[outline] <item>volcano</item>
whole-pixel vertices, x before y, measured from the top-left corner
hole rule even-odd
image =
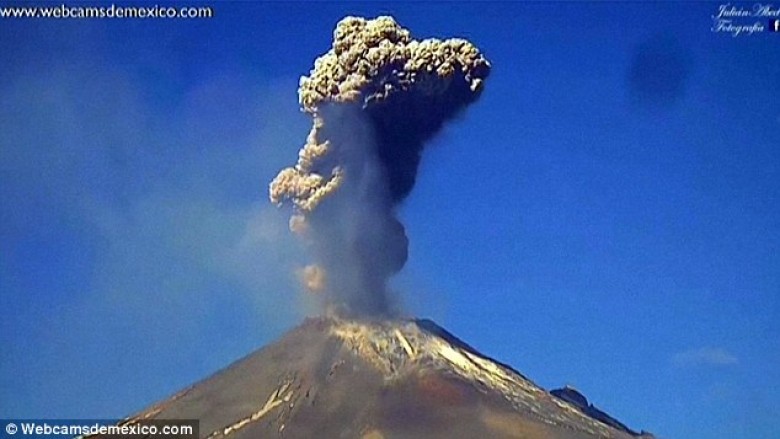
[[[333,317],[320,317],[308,319],[273,343],[234,363],[210,377],[123,421],[128,424],[150,419],[199,419],[201,438],[357,438],[362,439],[429,438],[653,438],[649,433],[636,433],[592,405],[572,387],[548,392],[508,366],[486,357],[430,320],[349,320]]]

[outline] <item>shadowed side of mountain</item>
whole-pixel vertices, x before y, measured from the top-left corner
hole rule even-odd
[[[574,388],[568,385],[562,388],[551,390],[550,393],[554,396],[559,398],[573,405],[585,414],[608,425],[637,437],[644,439],[650,439],[654,437],[652,434],[644,431],[637,433],[610,415],[591,404],[584,395]]]
[[[200,436],[206,438],[313,438],[317,437],[377,439],[402,438],[632,438],[632,432],[593,418],[576,406],[550,394],[506,366],[493,362],[430,321],[361,321],[319,318],[309,319],[274,343],[240,360],[210,377],[128,419],[127,424],[142,419],[191,418],[200,419]]]

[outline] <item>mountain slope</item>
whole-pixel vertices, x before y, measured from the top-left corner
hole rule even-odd
[[[154,418],[195,418],[200,420],[200,436],[210,438],[360,438],[364,439],[417,438],[633,438],[635,434],[617,422],[610,426],[590,416],[580,408],[550,394],[512,369],[482,355],[429,320],[354,321],[331,318],[309,319],[274,343],[248,356],[201,382],[127,420]]]

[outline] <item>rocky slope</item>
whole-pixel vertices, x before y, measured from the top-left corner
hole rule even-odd
[[[246,357],[214,375],[126,420],[131,424],[139,419],[162,418],[195,418],[200,420],[200,436],[206,438],[359,438],[363,439],[418,438],[633,438],[638,435],[601,411],[606,417],[595,417],[565,395],[557,397],[536,385],[516,371],[482,355],[429,320],[358,321],[329,318],[309,319],[274,343]]]

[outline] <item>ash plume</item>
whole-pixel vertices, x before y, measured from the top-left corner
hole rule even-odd
[[[408,240],[403,226],[396,216],[397,205],[413,190],[424,145],[450,120],[478,98],[491,65],[474,45],[464,39],[436,39],[416,40],[390,17],[371,19],[346,17],[337,24],[331,49],[316,60],[312,72],[300,80],[299,99],[303,111],[312,117],[312,128],[294,166],[282,170],[270,185],[270,198],[273,203],[291,202],[294,210],[290,223],[291,230],[302,237],[311,248],[315,262],[298,271],[303,285],[311,291],[321,294],[326,304],[348,314],[385,315],[394,311],[387,289],[387,279],[402,268],[407,260]]]

